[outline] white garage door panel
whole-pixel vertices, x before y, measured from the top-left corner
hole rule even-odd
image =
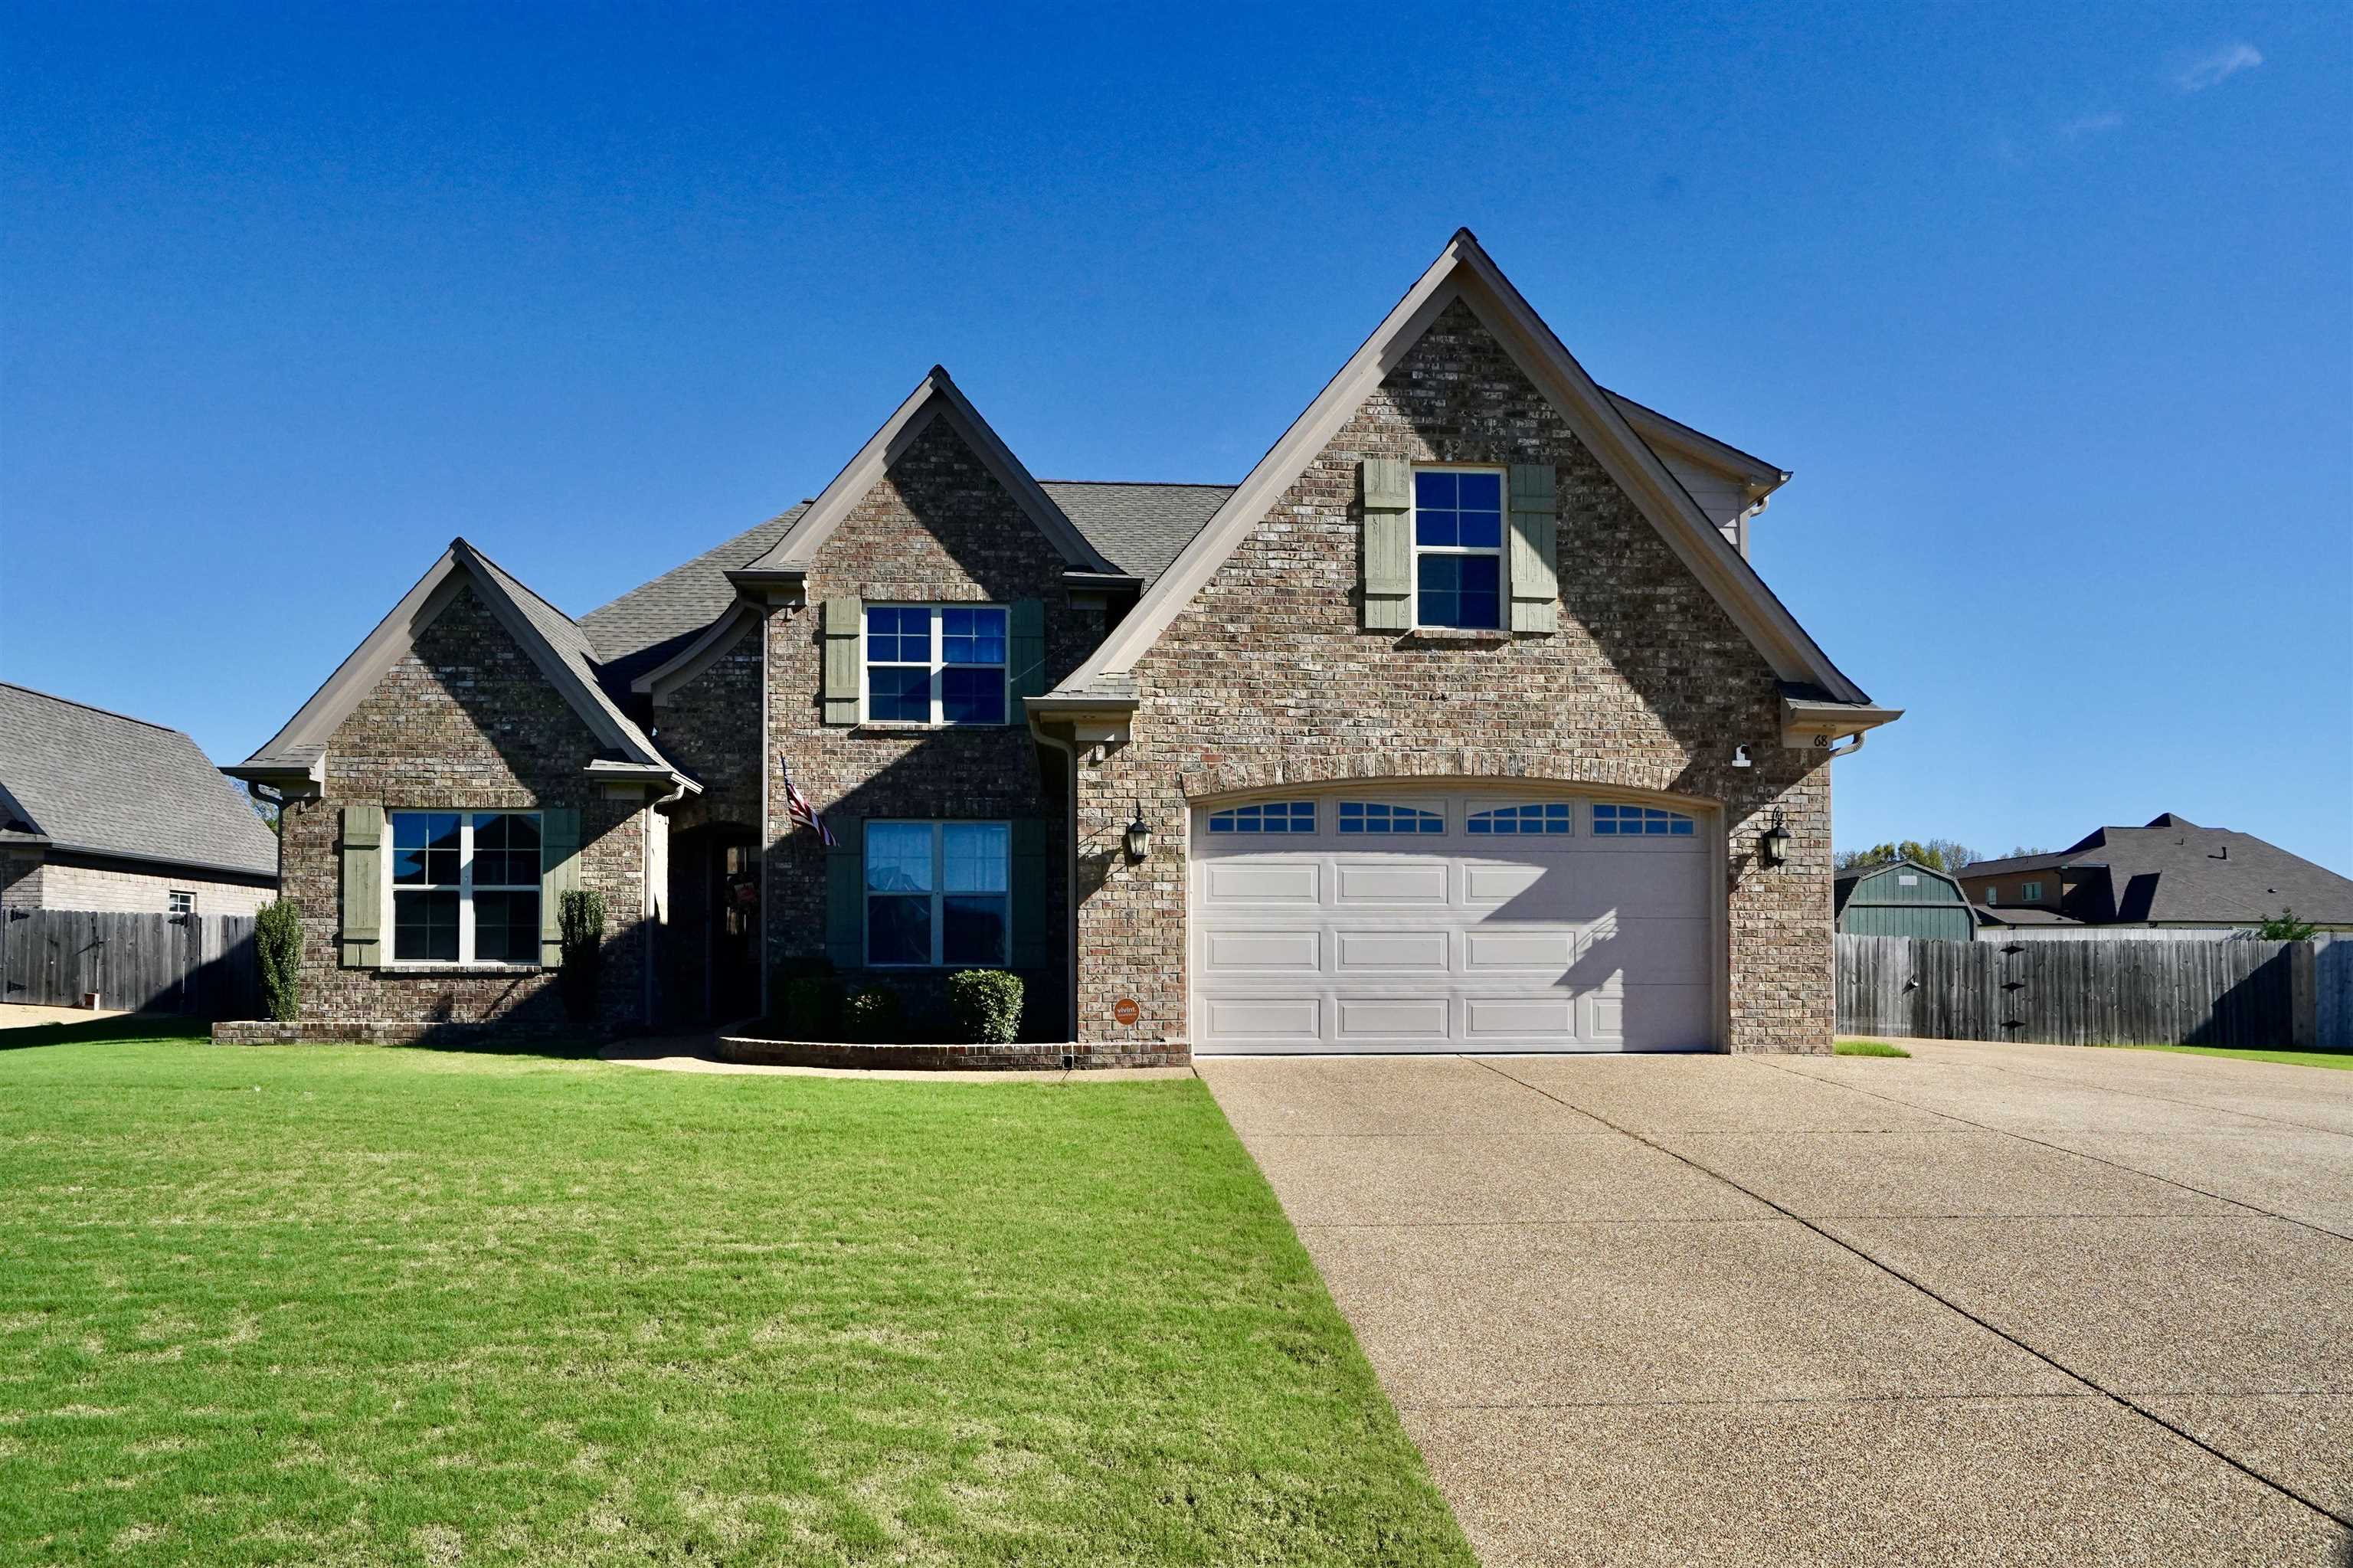
[[[1321,903],[1321,866],[1314,862],[1240,859],[1207,861],[1209,898],[1214,903],[1294,903],[1314,906]]]
[[[1419,972],[1443,976],[1449,969],[1450,934],[1443,929],[1426,931],[1364,931],[1343,929],[1336,931],[1335,971],[1342,973]]]
[[[1320,935],[1316,930],[1240,929],[1208,932],[1205,945],[1205,967],[1208,973],[1217,974],[1240,971],[1313,972],[1318,968]]]
[[[1267,837],[1206,832],[1206,811],[1195,819],[1192,926],[1194,1047],[1202,1054],[1305,1052],[1588,1051],[1707,1049],[1717,1037],[1721,966],[1715,840],[1704,821],[1686,837],[1594,838],[1588,802],[1574,801],[1575,832],[1519,838],[1463,832],[1468,810],[1523,800],[1489,784],[1412,792],[1413,802],[1442,814],[1446,832],[1407,839],[1336,833],[1340,800],[1381,799],[1379,792],[1314,789],[1288,798],[1317,800],[1316,832]]]
[[[1449,901],[1449,866],[1443,860],[1414,863],[1352,863],[1343,860],[1337,865],[1338,901],[1343,905],[1400,904],[1442,906]]]

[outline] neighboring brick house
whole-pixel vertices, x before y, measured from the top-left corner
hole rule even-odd
[[[1846,740],[1891,719],[1827,660],[1746,562],[1748,522],[1787,473],[1595,385],[1464,231],[1240,485],[1037,482],[936,367],[823,493],[574,623],[459,541],[283,732],[234,773],[289,795],[288,882],[311,929],[305,1009],[322,1022],[550,1019],[554,889],[602,885],[615,912],[605,1012],[616,1026],[758,1012],[793,968],[821,960],[935,1013],[944,975],[965,966],[1008,966],[1029,980],[1029,1032],[1133,1059],[1233,1051],[1828,1049],[1832,1018],[1829,764]],[[788,789],[821,810],[834,846],[788,816]],[[521,845],[539,854],[544,886],[524,886]]]
[[[276,895],[278,847],[271,831],[184,732],[25,687],[0,682],[0,908],[249,916]]]

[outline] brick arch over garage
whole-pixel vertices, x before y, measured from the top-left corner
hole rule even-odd
[[[1549,752],[1464,749],[1407,753],[1369,752],[1361,755],[1275,756],[1183,770],[1177,775],[1181,789],[1190,804],[1280,788],[1307,789],[1353,783],[1453,780],[1516,781],[1568,789],[1597,789],[1651,797],[1661,802],[1717,810],[1723,802],[1714,795],[1674,788],[1682,779],[1665,776],[1658,765],[1643,758],[1575,758]]]

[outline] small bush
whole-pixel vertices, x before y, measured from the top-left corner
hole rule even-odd
[[[852,1042],[872,1044],[894,1043],[902,1032],[902,1010],[898,992],[878,986],[868,986],[849,996],[842,1007],[843,1031]]]
[[[579,1024],[593,1022],[596,1016],[606,923],[606,903],[600,892],[573,889],[562,895],[559,909],[561,945],[560,986],[567,1016]]]
[[[1019,977],[1003,970],[975,970],[958,971],[948,980],[950,1007],[960,1041],[974,1044],[1010,1044],[1019,1038],[1024,987]]]
[[[841,987],[832,976],[807,975],[785,981],[780,1019],[785,1038],[812,1041],[828,1040],[838,1031],[842,1004]]]
[[[269,1021],[292,1022],[299,1018],[301,935],[298,906],[290,900],[280,898],[259,911],[254,932],[264,1011]]]

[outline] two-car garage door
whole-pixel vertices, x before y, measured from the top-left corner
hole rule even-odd
[[[1522,793],[1469,784],[1450,789],[1332,789],[1197,809],[1191,827],[1191,1017],[1198,1054],[1704,1050],[1714,1044],[1717,967],[1709,822],[1691,812],[1623,802]]]

